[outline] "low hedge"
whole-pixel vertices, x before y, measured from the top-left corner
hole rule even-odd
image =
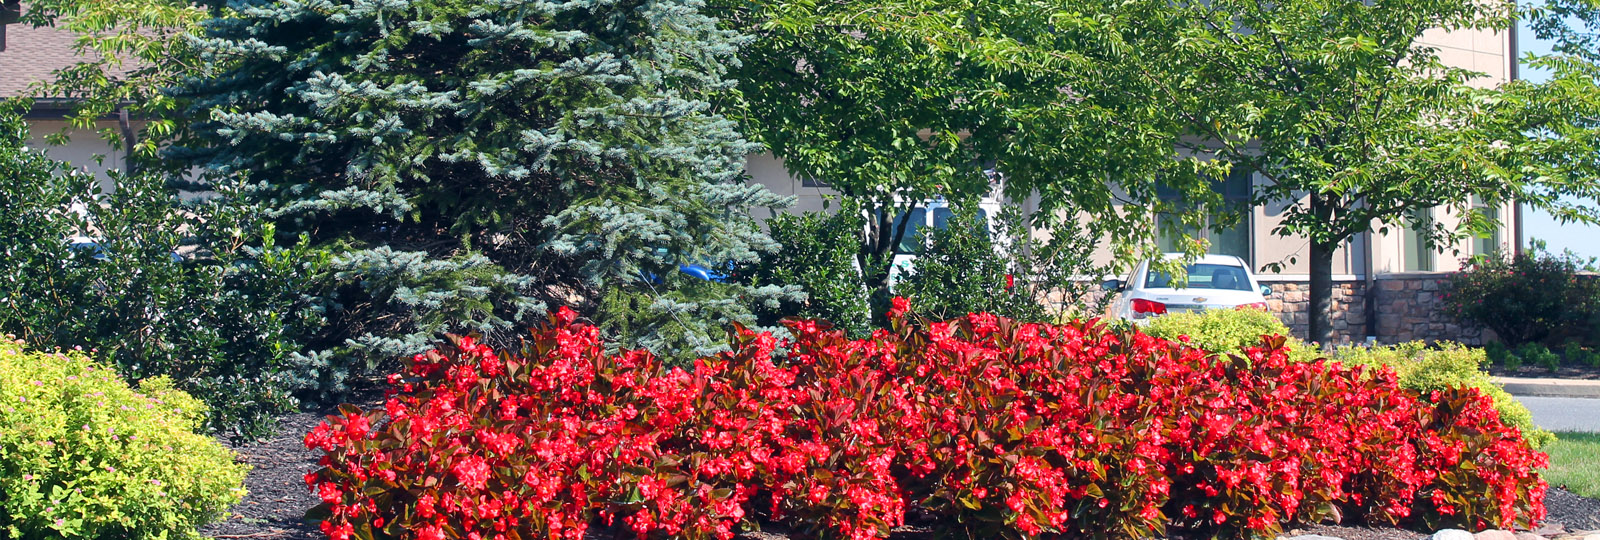
[[[109,369],[76,352],[67,354],[28,352],[9,340],[0,342],[0,531],[8,538],[112,538],[145,539],[198,538],[197,527],[217,519],[244,496],[243,480],[249,466],[235,463],[234,455],[212,438],[195,433],[205,418],[205,406],[163,378],[146,380],[136,392]]]
[[[1289,351],[1290,359],[1294,361],[1312,361],[1320,356],[1317,348],[1293,337],[1289,329],[1276,315],[1263,309],[1246,308],[1174,313],[1151,319],[1142,330],[1148,334],[1170,340],[1183,341],[1193,346],[1209,351],[1231,353],[1259,344],[1260,336],[1273,335],[1287,336],[1285,346]]]
[[[1286,524],[1315,522],[1331,516],[1433,528],[1527,527],[1543,517],[1544,483],[1535,472],[1546,460],[1500,420],[1489,399],[1471,388],[1433,392],[1432,404],[1400,386],[1393,370],[1288,361],[1281,337],[1226,357],[1136,332],[1111,330],[1097,323],[1019,324],[982,313],[947,322],[914,321],[897,298],[889,329],[855,342],[808,321],[791,321],[792,343],[739,328],[731,334],[731,351],[699,360],[689,369],[669,368],[643,350],[608,354],[596,330],[563,308],[516,352],[496,351],[469,338],[412,359],[408,370],[390,377],[396,391],[379,412],[347,407],[306,435],[305,443],[325,453],[325,467],[305,479],[324,502],[310,513],[330,537],[493,538],[581,538],[592,524],[615,524],[644,537],[727,538],[758,515],[832,538],[884,538],[912,512],[933,517],[954,536],[1029,539],[1050,534],[1141,537],[1187,534],[1218,536],[1276,535]]]

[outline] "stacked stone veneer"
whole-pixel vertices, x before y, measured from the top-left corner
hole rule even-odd
[[[1380,343],[1396,343],[1416,340],[1431,341],[1454,341],[1477,346],[1495,338],[1491,331],[1459,323],[1444,313],[1442,291],[1450,273],[1405,273],[1379,275],[1374,281],[1376,314],[1375,335]],[[1363,343],[1367,337],[1366,286],[1365,280],[1334,280],[1331,319],[1335,343]],[[1260,280],[1274,291],[1268,298],[1269,309],[1285,323],[1296,337],[1307,338],[1310,307],[1309,281],[1279,280],[1268,278]],[[1062,291],[1052,291],[1040,299],[1057,309],[1072,304]],[[1091,304],[1103,295],[1096,284],[1084,293]]]
[[[1475,326],[1460,324],[1444,312],[1442,288],[1450,275],[1446,273],[1407,273],[1379,275],[1374,281],[1376,314],[1375,335],[1381,343],[1395,343],[1415,340],[1434,341],[1446,340],[1478,345],[1493,339],[1493,333]],[[1335,280],[1332,295],[1331,320],[1335,342],[1346,343],[1364,341],[1367,335],[1366,282],[1362,280]],[[1305,338],[1308,334],[1308,321],[1310,310],[1309,281],[1271,281],[1263,280],[1274,290],[1268,301],[1269,309],[1288,325],[1297,337]]]

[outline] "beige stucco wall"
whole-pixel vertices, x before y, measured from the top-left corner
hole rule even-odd
[[[1418,44],[1435,48],[1444,64],[1485,74],[1472,83],[1481,87],[1492,87],[1510,79],[1513,58],[1511,52],[1508,32],[1477,29],[1464,29],[1449,31],[1433,29],[1424,32]]]
[[[795,197],[795,203],[787,212],[797,214],[822,211],[827,197],[836,194],[832,189],[816,187],[806,187],[801,179],[791,176],[785,168],[782,160],[769,153],[752,154],[746,158],[746,172],[752,181],[763,185],[776,194]],[[758,218],[768,218],[774,214],[770,209],[756,209],[751,212]],[[838,208],[836,203],[829,208]]]
[[[1285,279],[1302,278],[1309,275],[1309,242],[1303,237],[1284,237],[1276,235],[1272,232],[1284,221],[1287,210],[1294,205],[1286,201],[1253,207],[1251,213],[1252,263],[1257,271],[1267,276],[1275,276]],[[1362,238],[1353,238],[1334,253],[1332,273],[1339,277],[1362,273],[1366,262],[1361,258],[1365,252]],[[1282,265],[1282,270],[1277,272],[1263,271],[1264,266],[1274,263]],[[1263,185],[1269,181],[1257,174],[1253,180],[1256,185]],[[1299,204],[1308,204],[1303,196]]]
[[[30,136],[29,147],[43,151],[50,158],[71,164],[74,168],[94,174],[101,180],[101,189],[108,190],[113,188],[108,171],[124,169],[127,153],[115,149],[95,131],[80,129],[69,130],[70,141],[64,145],[51,145],[46,142],[46,137],[59,132],[68,125],[64,120],[29,120]],[[104,121],[97,124],[100,129],[119,129],[116,121]],[[104,158],[97,160],[97,155]]]
[[[1406,232],[1402,227],[1389,226],[1387,234],[1374,233],[1375,257],[1375,273],[1393,273],[1409,271],[1405,266]],[[1470,237],[1442,246],[1433,251],[1433,267],[1432,272],[1449,272],[1459,270],[1463,261],[1478,254],[1476,250],[1476,238]],[[1516,237],[1511,204],[1503,204],[1498,210],[1501,226],[1494,239],[1502,253],[1511,250]],[[1449,229],[1454,229],[1461,221],[1459,212],[1449,208],[1440,207],[1432,209],[1430,217]],[[1382,225],[1374,223],[1374,231],[1378,231]]]

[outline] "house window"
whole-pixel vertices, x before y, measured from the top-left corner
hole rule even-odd
[[[895,219],[890,235],[903,223],[909,221],[904,235],[896,246],[895,253],[899,255],[920,255],[929,243],[929,230],[945,230],[951,221],[957,214],[944,203],[934,203],[933,208],[919,207],[912,210],[908,213],[903,212]],[[987,211],[979,207],[976,212],[976,221],[988,229],[989,225]],[[994,232],[990,230],[991,237]]]
[[[924,245],[923,230],[926,226],[926,210],[921,207],[912,209],[909,213],[902,213],[895,221],[893,227],[889,233],[894,234],[903,223],[909,222],[906,226],[904,235],[896,247],[896,254],[918,254],[922,252]]]
[[[809,188],[831,188],[831,186],[825,182],[810,176],[805,176],[801,178],[802,183],[802,187]]]
[[[1184,227],[1177,215],[1157,214],[1158,246],[1164,251],[1180,251],[1179,240],[1186,232],[1189,237],[1202,237],[1209,240],[1208,253],[1238,256],[1247,262],[1251,261],[1251,215],[1247,213],[1231,226],[1215,231],[1209,225],[1216,223],[1224,212],[1237,212],[1249,209],[1251,196],[1253,173],[1244,167],[1235,167],[1223,181],[1212,182],[1212,189],[1221,196],[1224,202],[1222,207],[1210,210],[1207,226],[1199,228]],[[1158,196],[1167,201],[1179,201],[1182,195],[1169,187],[1158,186]]]
[[[1405,271],[1434,271],[1434,252],[1426,243],[1423,230],[1431,228],[1433,224],[1430,209],[1416,209],[1411,212],[1411,226],[1406,229],[1403,241]]]
[[[941,207],[933,209],[933,227],[937,230],[942,230],[947,228],[950,220],[955,216],[955,212],[951,209],[947,207]],[[975,221],[987,227],[988,221],[987,211],[979,207],[976,212]]]
[[[1477,255],[1495,255],[1499,253],[1501,247],[1500,240],[1501,232],[1497,224],[1485,237],[1474,237],[1473,253]],[[1498,222],[1499,218],[1499,207],[1486,204],[1482,199],[1474,196],[1472,201],[1474,209],[1488,219]]]

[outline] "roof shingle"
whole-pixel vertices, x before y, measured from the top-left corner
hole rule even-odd
[[[24,23],[7,25],[5,33],[7,42],[5,50],[0,52],[0,98],[14,97],[26,94],[29,86],[39,82],[51,80],[53,72],[79,63],[86,59],[74,53],[73,44],[75,37],[74,33],[49,27],[36,28]]]

